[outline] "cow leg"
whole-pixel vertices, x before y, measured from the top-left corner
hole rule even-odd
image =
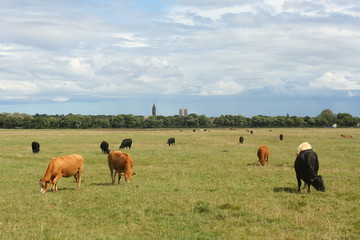
[[[81,182],[81,177],[82,173],[80,168],[78,171],[78,172],[75,173],[74,177],[77,183],[77,187],[80,188]]]
[[[311,184],[306,184],[308,185],[308,189],[307,192],[310,193],[310,188]]]
[[[56,175],[56,176],[53,180],[53,182],[52,191],[55,192],[58,190],[57,186],[57,182],[61,179],[62,175],[60,174],[61,175]]]
[[[74,175],[75,180],[78,184],[78,178],[79,172],[76,172]]]
[[[298,192],[301,192],[300,188],[301,186],[301,180],[298,176],[297,178],[298,186]]]
[[[113,185],[115,182],[116,170],[114,174],[113,172],[113,169],[110,169],[111,178],[112,182]]]
[[[118,173],[118,184],[120,184],[120,180],[122,175],[119,171]]]
[[[78,173],[78,188],[80,188],[82,177],[83,170],[83,166],[79,168]]]

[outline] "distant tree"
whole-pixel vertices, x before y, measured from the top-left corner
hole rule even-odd
[[[337,116],[337,122],[339,126],[346,127],[353,127],[357,126],[358,122],[358,120],[351,115],[347,113],[338,113]]]
[[[262,115],[256,115],[258,116],[253,116],[251,119],[251,126],[254,127],[262,127],[271,126],[273,122],[271,117],[266,116]]]
[[[154,128],[159,127],[158,120],[156,116],[151,116],[149,117],[144,120],[143,127],[148,128]]]
[[[111,116],[110,119],[110,127],[113,128],[122,128],[126,126],[126,124],[125,120],[124,115],[118,115],[114,116]]]
[[[336,124],[337,117],[330,109],[326,109],[322,111],[317,117],[317,118],[321,118],[321,122],[326,126],[332,126],[335,122]]]
[[[199,127],[199,124],[198,115],[197,115],[193,113],[191,114],[190,114],[183,118],[185,118],[185,121],[186,127]]]
[[[210,126],[210,122],[209,118],[208,118],[204,115],[199,115],[198,118],[198,122],[200,127],[208,127]]]

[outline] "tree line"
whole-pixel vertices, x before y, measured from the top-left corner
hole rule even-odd
[[[78,129],[101,128],[207,128],[216,127],[220,128],[227,127],[239,128],[246,127],[333,127],[335,123],[339,127],[358,127],[360,122],[360,118],[351,115],[347,113],[342,113],[334,114],[330,109],[324,109],[318,116],[314,117],[304,116],[306,117],[290,116],[270,116],[258,115],[251,117],[247,117],[240,115],[224,115],[217,117],[208,117],[204,115],[190,114],[185,117],[176,115],[172,116],[136,116],[132,114],[106,115],[76,115],[72,114],[62,115],[55,115],[37,114],[33,115],[17,113],[0,113],[0,128],[7,129]]]

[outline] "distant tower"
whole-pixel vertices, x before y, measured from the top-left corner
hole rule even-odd
[[[153,104],[152,109],[152,116],[156,116],[156,108],[155,104]]]
[[[179,116],[186,117],[188,114],[187,109],[182,108],[184,109],[179,109]]]

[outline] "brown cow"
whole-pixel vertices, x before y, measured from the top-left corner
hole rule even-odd
[[[269,147],[265,145],[261,145],[258,149],[257,154],[259,161],[263,167],[264,166],[266,162],[268,165],[268,160],[270,152]]]
[[[83,172],[84,160],[82,156],[78,154],[74,154],[67,156],[63,156],[52,158],[45,173],[44,177],[40,179],[41,193],[45,193],[49,186],[53,183],[52,191],[57,191],[57,182],[63,177],[67,178],[73,176],[78,184],[78,188],[80,188],[82,174]]]
[[[342,134],[339,136],[347,138],[354,138],[354,136],[350,135],[346,135]]]
[[[108,163],[111,175],[112,183],[113,185],[115,182],[115,178],[117,173],[118,175],[118,184],[120,184],[120,182],[121,176],[125,176],[125,181],[129,183],[130,183],[131,179],[132,176],[137,174],[133,172],[132,173],[133,162],[132,158],[129,154],[116,150],[114,150],[108,154]],[[112,172],[115,170],[115,173]]]

